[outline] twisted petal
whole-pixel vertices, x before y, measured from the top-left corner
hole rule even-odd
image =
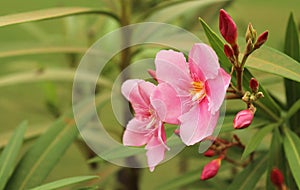
[[[219,110],[224,100],[226,93],[226,91],[229,85],[230,81],[231,78],[229,74],[227,74],[221,67],[219,70],[218,76],[217,76],[213,79],[211,79],[207,80],[207,86],[206,90],[209,103],[209,107],[208,108],[213,114]]]
[[[148,133],[145,129],[145,128],[149,122],[150,121],[142,121],[135,118],[131,119],[127,125],[127,126],[123,136],[123,144],[126,146],[140,146],[144,145],[149,141],[150,137],[147,135]]]
[[[187,145],[192,145],[198,142],[211,135],[217,123],[219,115],[217,114],[211,114],[211,113],[208,109],[208,100],[204,98],[200,104],[196,104],[192,107],[190,111],[184,114],[179,118],[181,122],[180,131],[180,136],[183,142]]]
[[[205,44],[201,43],[196,43],[192,48],[189,54],[189,65],[190,71],[194,80],[199,80],[204,81],[208,79],[212,79],[216,77],[218,75],[218,71],[220,67],[217,56],[213,49],[209,46]]]

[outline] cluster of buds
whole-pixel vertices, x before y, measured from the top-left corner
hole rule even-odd
[[[274,167],[271,172],[271,173],[270,177],[271,181],[278,190],[286,190],[287,188],[284,182],[284,178],[282,173],[278,168]]]
[[[237,165],[245,166],[248,162],[249,164],[249,160],[244,163],[237,163],[230,159],[227,154],[227,150],[232,147],[240,147],[238,148],[244,149],[245,147],[241,142],[239,138],[235,135],[234,135],[232,141],[227,141],[223,139],[219,138],[215,139],[213,144],[210,147],[204,154],[204,156],[209,157],[217,157],[215,158],[205,165],[202,171],[200,178],[202,180],[206,180],[214,177],[218,172],[222,162],[222,160],[224,160],[234,164],[239,164]]]

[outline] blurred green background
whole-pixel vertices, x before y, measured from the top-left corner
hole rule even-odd
[[[56,120],[58,116],[71,109],[72,87],[72,75],[68,76],[59,76],[55,74],[49,75],[50,80],[40,80],[35,77],[49,69],[74,71],[84,53],[98,38],[119,27],[115,21],[101,15],[92,14],[73,16],[0,27],[0,105],[1,109],[0,120],[1,124],[0,131],[0,143],[1,149],[5,145],[13,130],[21,121],[27,120],[30,126],[26,133],[27,139],[32,139],[37,136]],[[267,45],[282,51],[287,21],[290,13],[293,12],[298,25],[300,25],[300,7],[299,0],[268,0],[264,1],[258,0],[235,0],[233,1],[222,1],[202,7],[194,7],[179,15],[171,11],[164,13],[169,19],[150,17],[147,21],[162,21],[180,26],[192,32],[198,36],[203,36],[202,29],[197,17],[202,17],[217,32],[218,12],[220,8],[224,8],[235,20],[239,28],[239,34],[242,38],[250,21],[259,33],[267,29],[270,35]],[[70,176],[94,174],[100,175],[101,187],[105,189],[117,189],[115,173],[121,168],[107,163],[100,163],[95,169],[87,163],[88,156],[81,148],[82,144],[78,139],[68,150],[46,180],[51,181]],[[29,0],[23,1],[13,0],[7,1],[1,0],[0,7],[0,16],[42,9],[58,7],[87,7],[108,10],[114,10],[118,15],[120,11],[119,0],[52,0],[47,1]],[[209,160],[199,155],[196,148],[187,148],[182,154],[191,157],[187,164],[182,157],[177,157],[160,166],[152,174],[146,169],[141,170],[142,174],[140,183],[141,189],[153,189],[157,186],[179,175],[180,170],[188,171],[199,167],[199,177],[202,166]],[[261,83],[265,84],[284,102],[284,92],[281,79],[273,76],[258,73]],[[163,2],[158,0],[149,0],[143,1],[135,0],[132,9],[133,14],[130,21],[134,23],[138,17],[150,7]],[[113,117],[110,105],[108,102],[99,113],[100,117],[104,119],[104,125],[115,126],[119,127],[113,135],[117,138],[121,136],[122,128]],[[117,68],[112,65],[108,70],[108,78],[114,79]],[[225,166],[220,175],[229,175]],[[28,140],[24,152],[32,141]],[[200,183],[205,184],[211,185],[210,182]],[[247,135],[240,133],[247,139]],[[154,57],[155,53],[149,54]],[[222,183],[220,179],[220,188]]]

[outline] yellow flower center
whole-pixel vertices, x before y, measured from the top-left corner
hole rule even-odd
[[[195,81],[191,83],[193,84],[192,85],[193,87],[191,91],[192,99],[192,101],[195,101],[202,100],[205,96],[206,95],[204,83],[200,81]]]

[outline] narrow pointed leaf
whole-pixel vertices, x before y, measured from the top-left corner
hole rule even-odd
[[[267,134],[271,132],[273,129],[279,125],[278,123],[274,123],[265,126],[257,131],[258,132],[254,134],[248,144],[247,144],[242,156],[242,159],[246,158],[246,157],[256,149]]]
[[[291,57],[297,61],[298,61],[298,66],[300,66],[300,56],[299,39],[297,26],[293,17],[292,13],[289,18],[288,25],[286,30],[285,45],[284,52]],[[284,82],[285,82],[286,97],[287,101],[287,106],[290,108],[299,98],[300,100],[300,83],[286,78]],[[291,128],[299,134],[300,134],[300,131],[298,125],[300,122],[300,111],[298,111],[294,116],[290,118],[290,122]]]
[[[0,17],[0,27],[16,24],[34,21],[43,20],[62,17],[73,15],[84,14],[104,14],[112,17],[117,20],[119,18],[112,13],[106,11],[88,8],[80,7],[66,7],[64,8],[53,8],[28,12],[9,15],[3,16]]]
[[[70,185],[82,182],[88,181],[99,177],[97,176],[81,176],[77,177],[72,177],[64,179],[63,179],[56,181],[45,184],[31,189],[29,190],[52,190],[64,187]]]
[[[268,155],[267,157],[266,155],[259,158],[254,162],[249,164],[245,169],[235,176],[234,180],[227,189],[230,190],[236,190],[255,189],[255,187],[257,183],[261,178],[261,177],[264,173],[266,171],[267,167]]]
[[[292,172],[293,176],[298,187],[299,189],[300,187],[300,169],[299,171],[300,165],[300,148],[299,150],[300,144],[300,138],[293,132],[286,128],[284,128],[284,137],[283,141],[285,154],[287,158],[291,172]]]
[[[27,122],[22,122],[18,128],[15,131],[13,135],[10,139],[8,144],[7,145],[4,149],[0,157],[0,190],[4,189],[4,188],[14,169],[15,165],[16,158],[18,155],[22,144],[25,131],[27,127]]]

